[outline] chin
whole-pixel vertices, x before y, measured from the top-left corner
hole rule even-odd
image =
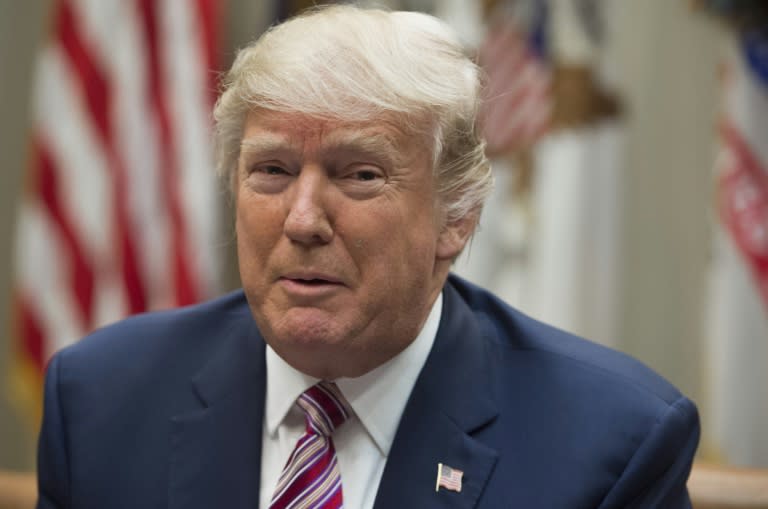
[[[275,351],[279,353],[295,352],[304,357],[313,356],[330,357],[334,353],[346,348],[345,344],[351,335],[326,318],[312,319],[308,317],[286,317],[277,324],[263,329],[265,338]]]
[[[343,354],[339,355],[339,349],[322,343],[309,343],[305,342],[299,345],[282,343],[278,345],[271,345],[277,354],[286,362],[297,370],[307,375],[324,380],[333,380],[342,377],[357,375],[346,371],[350,368],[351,363],[345,360]]]
[[[313,313],[289,313],[276,327],[272,328],[274,340],[287,345],[321,351],[326,347],[343,343],[345,338],[349,336],[336,324],[326,316],[317,316]]]

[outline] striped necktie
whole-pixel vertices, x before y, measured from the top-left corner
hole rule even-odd
[[[334,430],[348,418],[349,412],[345,405],[343,397],[334,383],[320,382],[299,396],[297,403],[305,413],[306,427],[304,435],[298,441],[286,464],[280,477],[269,507],[271,509],[335,509],[343,507],[341,480],[335,450],[331,436]]]

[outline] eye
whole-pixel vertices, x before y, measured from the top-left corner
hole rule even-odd
[[[385,179],[385,173],[383,169],[375,165],[364,163],[355,163],[344,168],[344,170],[339,172],[339,176],[343,179],[355,182],[365,183],[383,179]]]
[[[283,175],[287,175],[288,173],[285,169],[280,166],[276,165],[266,164],[268,165],[258,165],[252,168],[250,172],[256,172],[261,173],[267,175],[278,176]]]
[[[243,181],[247,188],[258,193],[269,194],[279,193],[289,185],[293,174],[285,164],[277,162],[264,161],[266,162],[255,162],[245,166],[247,172]]]
[[[355,172],[350,175],[350,177],[356,180],[365,182],[367,181],[371,181],[375,180],[381,176],[379,173],[371,169],[360,170]]]
[[[369,164],[353,164],[346,167],[338,176],[338,185],[347,195],[356,199],[365,199],[373,197],[379,194],[386,184],[387,178],[386,172],[381,168],[377,166]]]

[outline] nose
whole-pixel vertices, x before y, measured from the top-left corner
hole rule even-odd
[[[289,210],[284,225],[284,232],[288,238],[295,242],[307,245],[326,244],[333,238],[333,229],[328,214],[325,197],[329,183],[327,177],[322,170],[314,168],[304,168],[293,183],[293,192],[289,194]]]

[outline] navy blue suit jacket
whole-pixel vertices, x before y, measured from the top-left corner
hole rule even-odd
[[[685,486],[699,434],[697,408],[671,385],[633,359],[532,320],[482,290],[451,275],[445,287],[442,319],[434,346],[410,396],[390,452],[376,498],[375,509],[440,508],[547,508],[673,508],[690,507]],[[135,317],[99,331],[55,356],[47,372],[44,419],[39,446],[40,509],[258,508],[262,427],[265,395],[265,345],[240,291],[196,307]],[[465,471],[461,493],[435,489],[438,462]]]

